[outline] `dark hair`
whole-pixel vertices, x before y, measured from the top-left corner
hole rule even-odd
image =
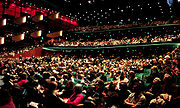
[[[51,91],[58,89],[57,88],[57,83],[54,81],[53,81],[49,83],[48,89]]]
[[[126,82],[122,82],[119,84],[121,89],[123,90],[127,90],[128,87]]]
[[[65,87],[69,89],[73,89],[74,87],[74,83],[70,80],[67,82]]]
[[[8,104],[11,100],[11,96],[8,91],[4,90],[5,89],[0,89],[0,106],[2,106]]]
[[[24,73],[21,75],[21,79],[26,80],[27,79],[27,75]]]
[[[138,79],[136,81],[135,79],[135,84],[133,86],[133,91],[137,92],[141,92],[144,88],[144,82]]]
[[[100,85],[104,85],[104,81],[103,80],[99,80],[98,83]]]
[[[129,79],[133,80],[135,77],[135,72],[134,71],[130,71],[129,74]]]
[[[43,77],[44,79],[48,79],[50,77],[50,73],[46,72],[44,74],[43,72]]]
[[[81,84],[76,84],[74,88],[74,92],[78,94],[82,92],[83,89]]]
[[[109,90],[111,91],[115,91],[116,85],[115,83],[111,82],[109,86]]]

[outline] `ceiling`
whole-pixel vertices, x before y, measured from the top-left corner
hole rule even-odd
[[[60,14],[73,19],[78,20],[78,22],[80,26],[94,25],[103,25],[128,23],[132,23],[140,21],[144,21],[161,20],[165,20],[169,19],[171,15],[177,14],[174,12],[176,12],[174,7],[169,7],[166,1],[168,0],[19,0],[23,3],[25,3],[39,7],[48,9],[51,11],[55,12],[59,12]],[[7,0],[10,1],[12,0]]]
[[[173,7],[169,7],[166,1],[167,0],[37,0],[25,0],[37,4],[35,5],[46,7],[52,9],[50,10],[55,10],[68,17],[70,17],[79,21],[79,25],[81,26],[94,25],[119,24],[120,22],[125,23],[130,23],[139,21],[143,21],[167,19],[171,17],[170,16],[175,14],[175,10]]]

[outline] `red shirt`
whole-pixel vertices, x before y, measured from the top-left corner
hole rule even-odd
[[[27,80],[22,80],[17,83],[17,84],[21,86],[22,85],[26,84],[27,82]]]
[[[68,105],[69,103],[70,107],[75,106],[76,106],[83,100],[83,96],[82,93],[76,95],[75,93],[72,95],[71,95],[67,102]]]
[[[12,98],[11,100],[8,104],[1,106],[0,107],[1,108],[16,108],[14,104]]]

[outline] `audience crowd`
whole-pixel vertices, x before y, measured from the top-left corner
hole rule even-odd
[[[180,34],[176,35],[174,35],[154,36],[150,35],[142,37],[141,36],[137,37],[130,38],[126,37],[123,37],[123,38],[119,40],[115,39],[112,39],[112,38],[108,40],[102,39],[97,39],[93,41],[89,41],[83,40],[82,39],[78,40],[71,42],[73,41],[66,41],[62,39],[57,41],[48,41],[45,45],[48,46],[106,46],[121,45],[138,44],[152,43],[173,42],[177,42],[180,38]],[[37,44],[35,45],[31,45],[23,47],[6,47],[2,47],[0,53],[0,57],[6,57],[6,56],[18,54],[26,52],[42,46],[45,44]]]
[[[152,21],[147,23],[139,22],[134,23],[130,24],[125,24],[111,25],[94,26],[79,27],[74,28],[69,30],[70,31],[78,32],[79,31],[83,31],[83,32],[87,31],[91,31],[106,30],[114,29],[125,28],[134,27],[149,26],[154,26],[168,24],[176,24],[180,23],[180,20],[176,20],[172,21],[168,20],[169,21]]]
[[[12,58],[6,59],[0,58],[0,85],[1,89],[0,90],[0,107],[19,108],[31,107],[34,108],[61,108],[67,108],[71,107],[76,108],[115,108],[128,107],[147,108],[145,107],[153,108],[178,107],[180,97],[179,94],[178,89],[175,84],[175,80],[179,75],[179,67],[180,58],[179,60],[180,49],[179,51],[180,45],[171,52],[161,55],[154,55],[150,58],[140,57],[130,57],[126,58],[112,57],[114,56],[107,57],[100,54],[96,57],[88,56],[81,57],[66,55],[37,57],[23,58]],[[144,80],[136,76],[140,73],[145,73],[147,69],[151,69],[150,75],[146,76]]]
[[[0,57],[5,57],[6,56],[18,54],[22,53],[27,52],[36,48],[41,47],[41,45],[37,44],[39,45],[32,45],[24,47],[19,48],[15,47],[8,47],[10,46],[1,48],[2,50],[0,52]]]
[[[141,36],[137,37],[130,38],[126,37],[123,37],[123,38],[119,40],[115,39],[112,39],[112,38],[108,40],[103,39],[99,39],[92,41],[83,41],[82,39],[80,40],[72,41],[68,41],[62,40],[59,42],[55,42],[54,41],[53,46],[108,46],[119,45],[136,44],[150,43],[171,42],[175,41],[180,39],[180,34],[176,35],[174,35],[154,36],[150,35],[142,37]]]

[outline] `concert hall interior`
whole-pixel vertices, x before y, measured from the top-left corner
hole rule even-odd
[[[180,11],[180,0],[0,0],[0,108],[170,108],[179,108],[180,102]]]

